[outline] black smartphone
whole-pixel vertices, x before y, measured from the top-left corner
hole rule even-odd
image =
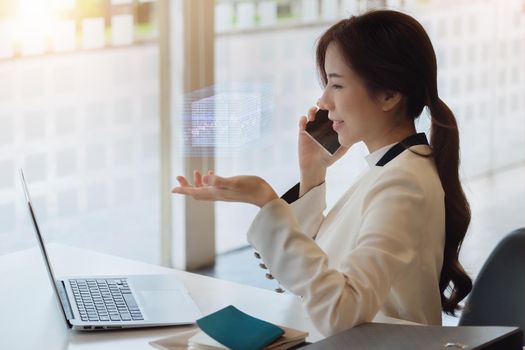
[[[328,119],[328,111],[320,109],[316,113],[315,120],[307,123],[305,130],[309,136],[310,136],[320,145],[327,150],[330,154],[334,154],[337,150],[341,146],[338,140],[338,136],[337,132],[333,128],[333,122]]]

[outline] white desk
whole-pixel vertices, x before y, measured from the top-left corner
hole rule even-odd
[[[40,251],[37,247],[0,257],[0,349],[41,349],[45,350],[102,349],[154,349],[149,342],[172,334],[175,327],[92,332],[80,332],[69,330],[66,326],[51,286]],[[204,316],[231,304],[254,316],[276,324],[287,326],[309,332],[308,341],[313,342],[323,338],[310,321],[297,297],[190,273],[171,269],[68,246],[50,244],[48,249],[56,277],[74,275],[159,274],[176,274],[184,283]],[[411,323],[379,315],[373,320],[377,322],[402,323]]]
[[[80,349],[155,349],[148,344],[149,341],[168,336],[174,331],[175,327],[94,332],[89,333],[72,331],[66,327],[47,275],[40,252],[37,247],[0,257],[0,349],[41,349],[45,350]],[[231,304],[252,315],[271,322],[304,330],[310,333],[309,341],[315,341],[322,338],[307,318],[298,298],[290,295],[283,295],[270,291],[220,280],[195,274],[166,268],[72,247],[51,244],[48,248],[56,276],[77,275],[147,274],[158,273],[176,274],[184,283],[204,316]],[[37,293],[30,293],[31,288]]]

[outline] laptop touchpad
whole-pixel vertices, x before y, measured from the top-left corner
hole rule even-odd
[[[200,316],[195,314],[193,308],[188,303],[185,297],[185,294],[179,290],[160,290],[156,291],[152,290],[143,290],[138,292],[137,292],[140,306],[141,304],[148,314],[148,318],[154,318],[168,321],[193,322]]]

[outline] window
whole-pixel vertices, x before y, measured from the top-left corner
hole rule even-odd
[[[19,168],[24,168],[41,228],[47,240],[98,250],[155,263],[160,261],[159,242],[159,94],[157,25],[155,13],[156,1],[94,0],[30,1],[8,0],[0,4],[0,97],[0,228],[0,254],[36,245],[17,175]]]

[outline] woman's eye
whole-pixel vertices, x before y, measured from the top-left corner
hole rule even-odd
[[[342,86],[334,84],[333,83],[332,88],[333,88],[337,90],[342,88]]]

